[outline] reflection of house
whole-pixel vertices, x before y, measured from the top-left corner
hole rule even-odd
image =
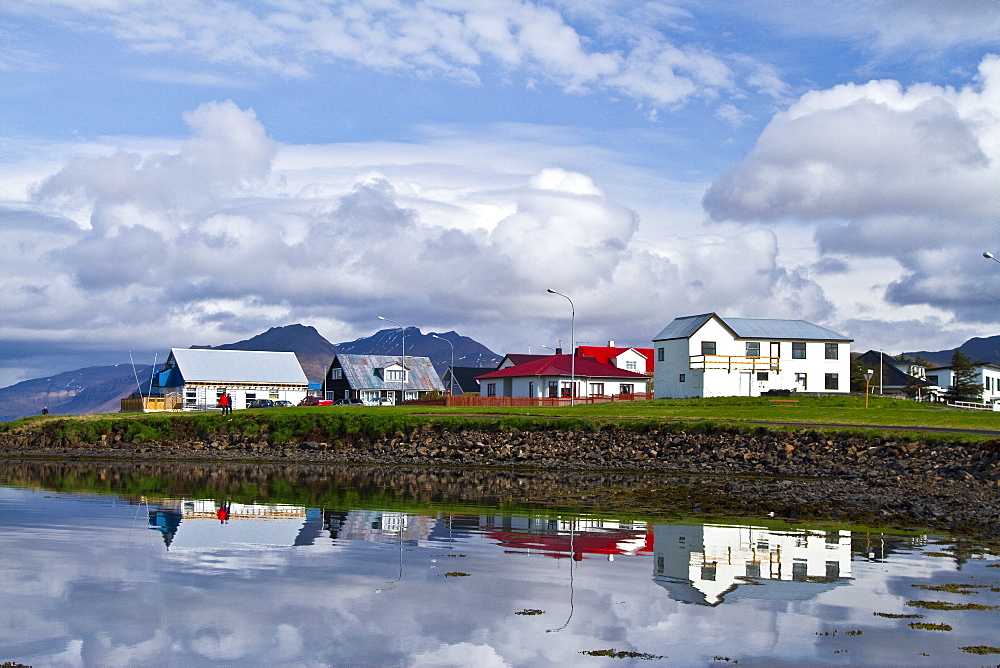
[[[583,559],[588,555],[599,555],[606,556],[648,554],[652,551],[652,534],[648,533],[648,526],[644,523],[619,522],[594,518],[559,519],[542,517],[504,516],[484,516],[479,519],[485,536],[495,541],[509,552],[523,552],[559,558]]]
[[[672,398],[735,396],[757,396],[769,390],[785,390],[827,393],[847,393],[850,389],[850,338],[806,321],[750,318],[724,318],[713,313],[699,315],[676,318],[654,338],[655,360],[655,398]]]
[[[319,536],[322,529],[322,515],[320,511],[297,506],[274,504],[259,504],[223,503],[205,499],[192,500],[166,500],[158,504],[156,510],[149,511],[149,529],[161,532],[165,544],[168,548],[181,549],[224,548],[239,549],[309,545]],[[220,513],[225,507],[225,514]]]
[[[479,376],[481,396],[492,396],[541,398],[576,397],[602,397],[621,394],[630,395],[645,391],[646,375],[622,369],[584,357],[565,355],[549,355],[530,361],[496,370]]]
[[[654,580],[670,592],[670,597],[682,602],[713,606],[736,597],[801,600],[838,585],[851,576],[851,535],[846,531],[826,533],[817,531],[781,532],[750,526],[726,526],[706,525],[655,525]]]
[[[174,348],[171,352],[163,368],[153,379],[152,390],[153,395],[182,397],[184,410],[202,410],[215,407],[224,389],[233,398],[233,407],[237,409],[245,408],[247,402],[256,399],[286,400],[296,403],[306,396],[308,381],[294,353],[288,352],[253,351]]]
[[[349,510],[335,519],[331,516],[326,519],[332,537],[347,540],[355,540],[382,543],[398,543],[413,545],[428,538],[437,520],[428,516],[386,511]]]
[[[337,354],[333,359],[324,380],[324,390],[326,398],[335,400],[356,399],[367,402],[382,398],[391,398],[396,405],[405,400],[417,400],[432,392],[443,393],[445,387],[428,357],[405,356],[405,369],[399,356]]]

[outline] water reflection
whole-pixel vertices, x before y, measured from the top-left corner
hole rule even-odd
[[[1000,607],[1000,567],[991,553],[950,543],[930,545],[921,537],[743,522],[674,522],[611,513],[571,513],[555,508],[514,508],[510,499],[488,504],[481,499],[511,487],[511,476],[463,478],[480,486],[455,500],[427,483],[432,473],[404,472],[397,486],[384,470],[375,482],[356,469],[339,477],[327,469],[293,470],[287,479],[303,482],[309,493],[290,485],[280,494],[252,499],[230,470],[193,480],[164,477],[153,483],[147,468],[139,481],[114,468],[73,470],[63,464],[45,485],[19,468],[20,483],[0,487],[0,551],[5,561],[0,587],[0,660],[41,666],[134,665],[578,665],[583,651],[614,649],[667,657],[673,665],[708,665],[727,657],[744,665],[981,665],[960,647],[993,644]],[[980,603],[981,610],[939,611],[906,606],[912,600]],[[275,472],[248,478],[258,490],[281,481]],[[922,631],[908,625],[914,621],[951,626],[953,631]],[[113,479],[126,492],[94,494],[94,487]],[[588,665],[627,665],[629,660],[586,657]],[[943,585],[976,585],[971,594],[952,593]],[[446,488],[459,484],[442,476]]]

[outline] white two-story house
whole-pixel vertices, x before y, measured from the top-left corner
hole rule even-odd
[[[683,398],[733,396],[758,396],[770,390],[825,393],[848,393],[850,389],[850,338],[804,320],[796,320],[722,317],[713,313],[676,318],[653,339],[655,377],[654,398]]]

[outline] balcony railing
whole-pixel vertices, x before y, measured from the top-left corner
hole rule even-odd
[[[729,371],[754,371],[759,370],[780,371],[779,357],[758,357],[727,355],[690,355],[689,360],[689,367],[696,370],[723,369]]]

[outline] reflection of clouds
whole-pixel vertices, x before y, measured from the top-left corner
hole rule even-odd
[[[905,612],[904,601],[920,597],[909,584],[957,581],[953,560],[923,558],[906,551],[893,553],[883,562],[853,561],[851,584],[799,601],[735,599],[717,607],[684,605],[672,600],[652,579],[652,558],[621,555],[613,561],[590,557],[577,562],[520,551],[511,553],[479,531],[443,534],[401,545],[355,540],[333,540],[325,532],[313,544],[261,550],[226,549],[170,551],[129,528],[135,509],[15,492],[41,508],[58,503],[58,516],[0,526],[0,551],[5,557],[0,616],[0,644],[6,656],[30,665],[155,665],[214,666],[223,663],[266,665],[568,665],[580,661],[580,650],[613,648],[665,655],[679,665],[703,665],[719,654],[749,662],[758,656],[793,663],[830,663],[836,644],[814,633],[837,628],[865,628],[864,640],[850,645],[851,662],[870,664],[913,655],[897,622],[872,617],[872,611]],[[962,663],[955,646],[985,643],[993,617],[947,613],[962,625],[944,639],[921,635],[920,651]],[[983,562],[969,562],[961,576],[997,580]],[[571,562],[573,567],[574,613],[570,624],[559,634],[544,631],[562,623],[569,611]],[[401,555],[403,573],[396,586],[376,596],[373,589],[398,576]],[[541,616],[520,616],[513,613],[528,607],[545,611]],[[12,506],[0,495],[0,509],[6,518]],[[47,521],[63,525],[57,531],[40,531]],[[470,577],[443,577],[447,571],[468,572]],[[223,531],[233,526],[213,524]]]

